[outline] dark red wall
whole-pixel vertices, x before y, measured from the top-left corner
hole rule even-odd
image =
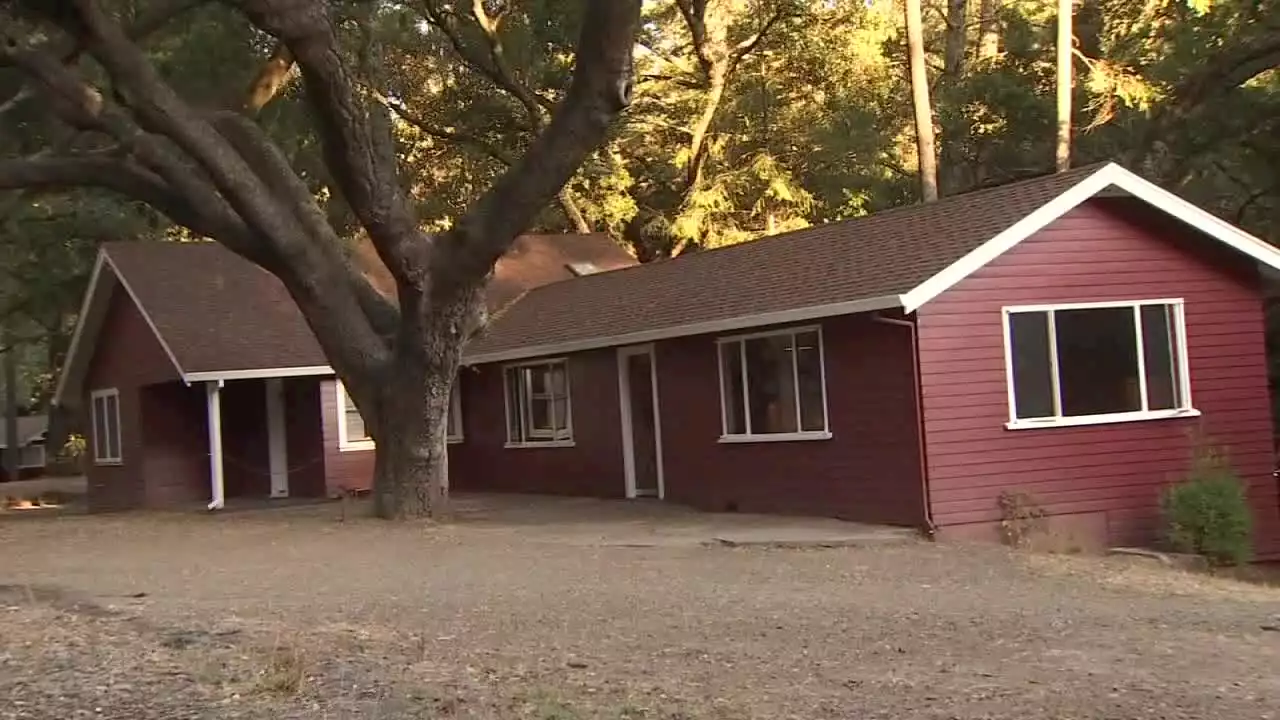
[[[320,395],[321,380],[311,377],[284,379],[284,392],[287,465],[289,469],[289,489],[291,497],[324,497],[326,493],[325,470],[326,457]]]
[[[1187,470],[1191,450],[1189,432],[1199,427],[1228,449],[1236,467],[1250,484],[1262,555],[1280,556],[1280,513],[1272,467],[1272,429],[1268,397],[1261,295],[1254,268],[1223,248],[1143,209],[1116,199],[1095,200],[1071,212],[944,293],[919,311],[921,362],[933,518],[939,525],[970,534],[991,533],[1000,517],[996,502],[1001,490],[1025,491],[1050,514],[1073,516],[1105,533],[1109,544],[1150,542],[1159,531],[1158,498],[1160,490]],[[1193,404],[1204,417],[1076,427],[1010,431],[1003,427],[1009,416],[1002,331],[1002,305],[1147,299],[1184,298]]]
[[[924,504],[910,328],[877,322],[865,315],[833,318],[822,323],[830,439],[788,442],[718,443],[722,428],[718,369],[715,336],[698,336],[659,343],[657,361],[663,442],[666,498],[705,509],[832,516],[853,520],[918,526],[923,524]]]
[[[625,494],[616,355],[614,349],[573,354],[568,361],[574,447],[506,448],[506,428],[502,366],[498,364],[460,370],[464,441],[451,446],[450,461],[451,489],[463,491],[509,491],[621,498]]]
[[[142,458],[142,476],[145,480],[145,506],[160,507],[209,501],[210,493],[205,391],[203,387],[189,387],[179,381],[143,387],[140,391],[144,454]],[[134,462],[132,472],[137,473],[138,464]]]
[[[111,296],[95,350],[87,371],[81,405],[82,422],[89,444],[93,442],[90,393],[96,389],[118,388],[123,463],[119,465],[96,465],[92,463],[93,447],[88,447],[87,498],[91,511],[115,510],[140,506],[146,501],[143,482],[143,434],[140,426],[141,408],[139,388],[148,384],[177,380],[177,371],[143,317],[122,287],[117,286]]]
[[[221,405],[223,456],[224,492],[226,498],[251,497],[266,498],[270,493],[270,466],[266,408],[265,381],[256,379],[225,382],[221,392]]]
[[[371,489],[375,455],[373,449],[340,450],[338,424],[340,420],[340,409],[336,388],[336,380],[330,376],[319,380],[319,401],[322,430],[325,482],[325,495],[330,498],[343,496],[343,490],[364,491]]]

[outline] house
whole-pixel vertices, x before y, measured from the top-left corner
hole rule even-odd
[[[46,415],[32,415],[17,417],[18,457],[18,479],[36,477],[44,473],[46,466],[46,437],[48,426],[48,419]],[[8,420],[0,417],[0,480],[11,480],[7,475],[9,449],[8,444]]]
[[[1001,498],[1015,492],[1046,513],[1053,532],[1082,545],[1148,543],[1158,531],[1160,490],[1186,473],[1198,432],[1224,447],[1249,488],[1259,558],[1280,558],[1280,494],[1271,472],[1273,451],[1262,316],[1264,285],[1280,266],[1280,251],[1114,164],[1101,164],[670,260],[542,284],[518,296],[467,349],[455,389],[450,469],[454,489],[656,498],[711,510],[811,514],[918,527],[955,537],[996,537],[1002,517]],[[249,402],[261,422],[310,427],[282,434],[324,439],[319,447],[287,447],[292,493],[294,464],[313,456],[329,457],[313,488],[370,480],[358,414],[340,412],[337,387],[321,359],[308,354],[288,371],[269,356],[248,373],[284,386],[283,420]],[[164,382],[190,399],[189,421],[141,435],[192,434],[180,457],[207,466],[205,428],[190,422],[209,403],[170,375]],[[121,382],[106,367],[67,392],[93,403]],[[237,376],[200,374],[193,365],[184,378],[214,396],[218,380],[229,404]],[[133,378],[145,410],[159,380]],[[228,310],[211,296],[212,305],[188,304],[198,318]],[[135,340],[98,333],[97,352]],[[138,434],[135,411],[124,409],[116,425]],[[246,420],[238,444],[263,436]],[[323,386],[316,399],[314,378],[298,377],[309,362]],[[309,338],[278,339],[304,347]]]
[[[171,506],[197,502],[220,508],[228,497],[323,497],[370,485],[373,463],[372,443],[308,327],[283,286],[271,275],[212,242],[176,243],[110,242],[101,246],[53,402],[80,412],[88,441],[87,500],[92,510]],[[539,284],[631,265],[637,262],[607,235],[522,235],[496,266],[486,291],[491,313]],[[374,254],[361,244],[355,254],[357,264],[383,292],[394,292]]]

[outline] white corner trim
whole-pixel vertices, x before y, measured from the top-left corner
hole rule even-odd
[[[589,350],[650,343],[655,341],[696,335],[720,333],[772,325],[780,325],[851,314],[901,307],[901,296],[888,295],[846,302],[827,304],[676,326],[666,328],[536,346],[528,346],[507,350],[468,356],[464,353],[463,364],[468,366],[539,358],[543,356],[570,354]]]
[[[88,318],[92,301],[98,291],[102,269],[105,263],[105,250],[99,249],[90,277],[89,283],[81,303],[77,320],[55,391],[52,402],[54,406],[64,405],[64,395],[69,378],[75,367],[75,360],[79,351]]]
[[[722,435],[716,442],[729,444],[742,443],[785,442],[829,440],[833,438],[833,434],[828,431],[811,431],[807,432],[777,433],[746,435]]]
[[[1135,197],[1273,269],[1280,269],[1280,250],[1168,191],[1113,163],[1109,163],[1064,192],[900,297],[902,307],[908,313],[913,312],[1019,243],[1109,186],[1114,185]]]
[[[1006,422],[1004,427],[1009,430],[1027,430],[1096,425],[1199,417],[1202,413],[1195,408],[1152,411],[1143,411],[1123,413],[1114,413],[1084,416],[1046,419],[1042,420],[1022,420]]]
[[[184,377],[188,384],[211,381],[227,381],[253,379],[263,379],[333,375],[333,368],[327,365],[319,366],[303,366],[279,368],[268,368],[224,371],[213,371],[189,373]]]

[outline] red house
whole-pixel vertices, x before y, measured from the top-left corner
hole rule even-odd
[[[1140,544],[1155,539],[1160,490],[1186,473],[1196,431],[1222,446],[1249,485],[1259,558],[1280,558],[1280,494],[1272,474],[1272,437],[1262,315],[1264,277],[1280,267],[1280,251],[1113,164],[1093,166],[718,250],[540,285],[506,307],[469,347],[458,383],[450,461],[453,488],[630,497],[651,496],[713,510],[814,514],[927,528],[949,535],[993,536],[999,527],[1001,493],[1021,492],[1050,516],[1050,525],[1083,543]],[[104,505],[159,503],[176,496],[217,500],[217,455],[226,461],[225,492],[266,493],[268,487],[318,493],[369,482],[370,464],[357,413],[340,411],[340,392],[306,332],[244,333],[243,353],[263,343],[295,361],[269,353],[239,376],[175,358],[163,377],[139,358],[171,333],[227,332],[294,311],[270,276],[254,270],[255,288],[228,288],[254,301],[227,303],[210,290],[167,329],[112,316],[104,325],[127,329],[95,334],[69,365],[60,397],[90,403],[106,438],[90,484],[135,486],[132,496],[100,490]],[[233,479],[231,458],[263,444],[263,437],[285,437],[282,480]],[[204,418],[227,414],[242,402],[244,422],[223,423],[221,444]],[[112,312],[124,317],[147,305],[131,290]],[[163,278],[135,279],[116,263],[129,287]],[[253,317],[229,316],[232,306],[252,308]],[[269,390],[236,390],[251,378]],[[138,463],[120,455],[120,447],[136,448]]]

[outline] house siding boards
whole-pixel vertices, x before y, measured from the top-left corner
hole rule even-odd
[[[87,475],[87,500],[91,510],[114,510],[144,505],[146,498],[143,468],[143,448],[141,388],[146,385],[177,380],[177,371],[140,312],[122,287],[117,286],[111,293],[101,332],[109,341],[97,344],[88,366],[82,402],[87,414],[91,412],[90,392],[97,389],[116,388],[119,392],[122,463],[117,465],[98,465],[92,463],[94,441],[91,421],[86,417],[90,463]]]
[[[190,387],[177,382],[142,387],[139,392],[144,454],[131,466],[136,474],[139,461],[145,489],[145,506],[162,507],[207,502],[210,498],[210,492],[205,394],[202,387]]]
[[[348,492],[367,491],[372,487],[375,454],[372,449],[342,450],[339,441],[339,424],[344,419],[339,404],[335,377],[327,377],[319,381],[319,400],[322,429],[325,484],[325,495],[330,498],[342,496]]]
[[[625,496],[616,350],[610,349],[573,354],[567,358],[573,447],[532,447],[506,448],[506,417],[502,363],[460,369],[464,441],[450,446],[450,485],[453,490],[523,492],[613,498]]]
[[[916,526],[924,525],[924,497],[910,328],[877,322],[868,315],[834,317],[821,323],[830,439],[774,442],[718,443],[722,430],[720,383],[716,335],[701,335],[657,344],[657,363],[666,499],[703,509],[829,516],[852,520]]]
[[[933,520],[941,527],[967,533],[993,532],[1000,515],[996,501],[1002,490],[1026,492],[1050,514],[1073,516],[1105,533],[1110,544],[1133,544],[1154,541],[1159,530],[1159,493],[1166,484],[1182,477],[1189,466],[1192,432],[1200,429],[1226,446],[1235,466],[1249,484],[1260,556],[1280,557],[1280,509],[1272,467],[1272,428],[1267,388],[1262,299],[1253,265],[1145,208],[1116,199],[1095,199],[1073,210],[942,294],[918,312],[921,375]],[[1192,403],[1202,417],[1013,431],[1005,429],[1009,414],[1001,311],[1009,305],[1151,299],[1184,298]]]
[[[322,414],[321,391],[322,381],[315,378],[284,379],[285,428],[289,491],[291,497],[326,497],[326,456],[324,440],[324,419]]]

